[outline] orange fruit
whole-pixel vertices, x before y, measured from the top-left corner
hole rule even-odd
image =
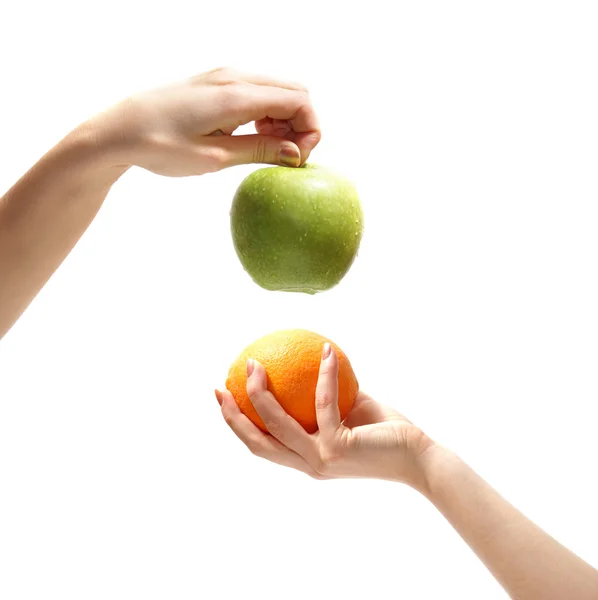
[[[294,329],[274,332],[259,339],[244,349],[231,366],[225,386],[230,391],[242,412],[259,428],[267,432],[265,425],[253,406],[246,391],[247,376],[246,371],[246,363],[249,358],[259,361],[265,368],[267,375],[267,387],[287,413],[300,423],[309,434],[318,430],[315,406],[315,394],[324,343],[329,342],[336,352],[339,363],[339,375],[338,382],[340,415],[343,420],[352,407],[358,392],[359,385],[348,358],[340,348],[330,340],[321,335],[305,330]]]

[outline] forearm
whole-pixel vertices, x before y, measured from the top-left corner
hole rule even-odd
[[[111,142],[106,126],[97,122],[89,122],[68,135],[25,174],[0,200],[0,338],[7,332],[70,252],[96,215],[112,185],[128,168],[124,165],[117,165],[113,159]]]
[[[571,598],[578,600],[595,600],[598,596],[598,572],[551,537],[528,519],[511,505],[459,458],[445,449],[434,447],[425,453],[424,461],[427,485],[424,493],[478,556],[512,598],[524,600],[545,600]]]

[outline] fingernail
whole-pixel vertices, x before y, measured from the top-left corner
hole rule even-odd
[[[301,155],[298,147],[293,144],[285,144],[280,148],[279,155],[279,159],[282,164],[289,167],[299,167],[301,163]]]
[[[323,349],[322,358],[324,360],[328,358],[330,356],[332,348],[331,347],[330,343],[326,342],[324,345]]]
[[[222,401],[223,401],[222,397],[222,393],[220,391],[216,389],[215,391],[215,395],[220,406],[222,406]]]
[[[253,359],[249,359],[248,358],[246,367],[247,369],[247,377],[250,377],[254,370],[254,361]]]

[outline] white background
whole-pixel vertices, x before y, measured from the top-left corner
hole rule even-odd
[[[233,252],[227,215],[236,186],[254,167],[237,168],[206,177],[172,180],[135,169],[116,184],[91,228],[24,316],[0,344],[0,597],[10,599],[74,598],[505,598],[503,592],[446,522],[417,494],[397,484],[362,481],[319,482],[252,457],[222,422],[212,388],[223,383],[230,362],[248,342],[278,328],[305,327],[331,337],[348,353],[364,390],[400,410],[443,444],[450,446],[532,519],[585,559],[598,565],[595,416],[598,396],[598,40],[595,2],[366,2],[351,8],[344,2],[161,2],[10,3],[1,10],[0,189],[4,191],[73,126],[128,94],[224,65],[297,80],[309,86],[323,126],[323,139],[311,160],[343,170],[359,188],[367,220],[359,260],[336,290],[314,297],[264,292],[250,281]]]

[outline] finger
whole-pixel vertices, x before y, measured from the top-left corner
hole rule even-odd
[[[270,117],[265,117],[265,118],[255,121],[255,128],[257,133],[263,135],[273,135],[273,121]]]
[[[291,141],[272,136],[254,135],[239,135],[235,136],[217,136],[203,147],[199,152],[212,152],[217,158],[220,168],[224,168],[244,164],[251,164],[256,163],[299,167],[301,163],[301,153],[296,144]]]
[[[234,97],[229,99],[224,105],[227,114],[222,115],[223,120],[229,119],[228,126],[237,126],[254,121],[260,121],[268,117],[273,120],[284,121],[288,122],[294,134],[294,141],[300,149],[303,164],[321,137],[319,122],[308,95],[304,92],[264,86],[253,86],[247,87],[239,86],[234,93]]]
[[[336,353],[330,344],[326,343],[324,345],[318,380],[316,388],[316,414],[319,431],[325,437],[332,437],[338,430],[341,423],[338,402],[338,359]]]
[[[249,359],[247,367],[248,376],[247,385],[247,392],[254,407],[270,433],[285,446],[301,456],[309,463],[314,464],[317,456],[317,448],[314,440],[297,421],[285,412],[273,395],[267,388],[267,378],[265,368],[257,361]]]
[[[241,412],[229,390],[220,391],[216,389],[216,396],[221,406],[221,411],[226,422],[235,434],[253,454],[274,463],[301,471],[316,479],[328,479],[313,470],[303,458],[286,447],[273,437],[266,434],[258,428]]]
[[[319,131],[303,133],[298,133],[294,131],[289,121],[266,117],[255,122],[255,127],[258,134],[263,135],[274,136],[287,139],[294,142],[297,146],[301,148],[302,156],[301,164],[304,164],[307,160],[311,151],[321,139],[321,134]]]
[[[259,134],[266,135],[273,135],[279,137],[287,137],[292,140],[294,135],[297,135],[292,128],[291,124],[285,120],[276,120],[269,118],[258,120],[255,124],[256,130]]]

